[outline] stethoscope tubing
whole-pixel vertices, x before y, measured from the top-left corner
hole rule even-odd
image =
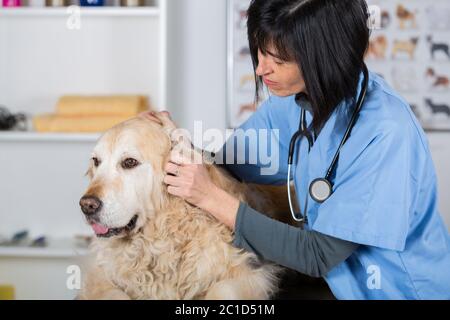
[[[361,92],[358,98],[355,109],[350,120],[349,124],[324,178],[315,179],[314,181],[325,183],[321,185],[328,185],[329,189],[328,196],[323,199],[312,194],[311,194],[314,189],[311,183],[309,187],[309,195],[317,202],[322,203],[326,201],[332,194],[333,185],[330,181],[340,155],[341,150],[349,138],[354,127],[363,105],[367,94],[369,77],[369,73],[366,65],[363,64],[364,81]],[[305,200],[305,207],[302,213],[301,204],[299,204],[300,216],[302,218],[298,218],[294,212],[292,201],[290,186],[291,178],[291,173],[294,155],[295,147],[297,140],[306,136],[306,110],[302,108],[299,130],[294,134],[290,142],[289,148],[288,163],[287,188],[289,205],[292,217],[296,222],[307,222],[308,198],[309,200],[308,193]],[[311,148],[311,143],[309,139],[310,146]]]

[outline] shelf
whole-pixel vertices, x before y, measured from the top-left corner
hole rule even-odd
[[[72,240],[68,239],[61,239],[57,240],[51,241],[49,246],[44,248],[22,247],[16,247],[0,246],[0,258],[67,258],[80,257],[84,256],[88,254],[88,249],[75,246]]]
[[[81,16],[100,16],[107,17],[111,16],[124,17],[158,17],[160,13],[159,8],[155,7],[81,7]],[[0,17],[64,17],[69,16],[68,7],[56,8],[47,7],[45,8],[24,7],[20,8],[0,8]]]
[[[47,133],[25,132],[0,132],[0,142],[90,142],[94,143],[100,138],[100,134],[94,134],[56,133]]]

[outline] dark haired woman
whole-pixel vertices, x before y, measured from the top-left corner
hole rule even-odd
[[[168,162],[166,182],[170,193],[179,196],[209,212],[235,231],[235,245],[254,252],[264,258],[315,277],[324,277],[335,296],[340,299],[450,299],[450,237],[438,212],[436,177],[426,137],[406,102],[378,76],[366,70],[363,61],[369,39],[367,6],[364,0],[253,0],[248,11],[248,35],[258,88],[265,84],[272,95],[241,128],[245,130],[260,130],[267,133],[266,140],[262,134],[254,143],[257,151],[268,145],[279,160],[279,167],[275,174],[265,175],[261,171],[267,164],[260,163],[226,164],[229,170],[244,181],[269,184],[284,184],[289,173],[288,158],[291,137],[301,128],[301,134],[294,144],[293,178],[303,216],[307,221],[303,230],[267,218],[213,185],[202,165]],[[247,159],[250,146],[240,143],[233,159]],[[314,180],[325,181],[314,196]],[[326,191],[328,184],[332,192],[320,200],[322,186]],[[338,148],[350,127],[350,134],[343,145]],[[235,134],[226,144],[234,143],[239,135]],[[359,111],[357,102],[363,102]]]

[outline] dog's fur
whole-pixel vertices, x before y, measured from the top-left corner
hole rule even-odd
[[[100,159],[101,163],[97,168],[92,164],[88,172],[91,179],[86,195],[96,196],[104,202],[98,220],[112,229],[123,226],[137,213],[138,219],[135,228],[116,237],[95,239],[91,248],[94,258],[79,295],[79,299],[268,299],[276,292],[278,278],[281,268],[274,264],[259,260],[255,255],[236,248],[232,246],[233,235],[231,230],[204,211],[168,194],[163,183],[164,175],[163,167],[170,153],[172,143],[167,129],[147,119],[137,118],[118,125],[104,134],[99,141],[94,151],[94,156]],[[213,165],[207,165],[208,170],[214,183],[239,199],[248,203],[255,209],[270,213],[288,212],[286,194],[281,189],[274,187],[267,189],[238,183],[223,170]],[[123,157],[134,157],[141,163],[137,168],[130,170],[121,169],[120,162]]]

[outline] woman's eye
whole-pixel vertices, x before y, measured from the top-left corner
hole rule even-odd
[[[121,165],[122,165],[122,168],[127,169],[132,169],[140,165],[139,161],[135,160],[137,159],[130,158],[128,158],[124,160]]]
[[[93,158],[92,159],[95,167],[98,167],[99,166],[101,162],[98,158],[95,157]]]

